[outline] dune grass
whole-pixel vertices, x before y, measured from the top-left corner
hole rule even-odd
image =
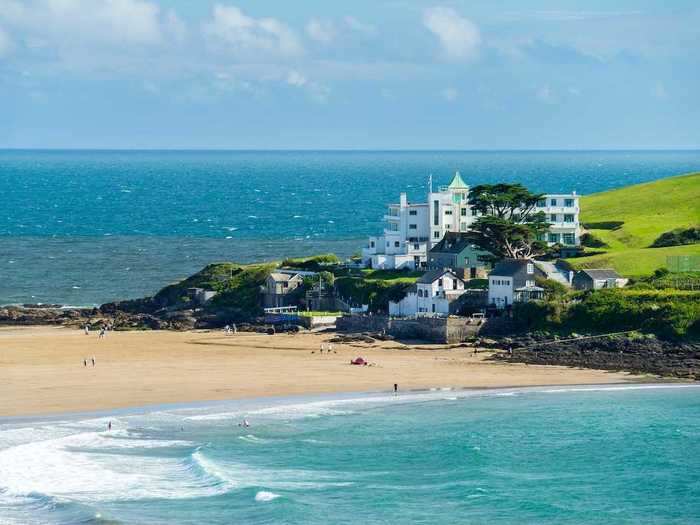
[[[700,256],[700,244],[658,248],[650,248],[651,244],[663,233],[679,228],[686,228],[700,224],[700,173],[693,173],[590,195],[581,198],[581,221],[585,229],[610,246],[602,253],[588,257],[574,258],[567,260],[576,268],[614,268],[621,274],[632,277],[648,275],[658,268],[666,267],[666,256]]]

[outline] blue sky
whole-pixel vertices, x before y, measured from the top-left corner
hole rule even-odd
[[[313,1],[101,0],[0,0],[0,147],[81,148],[165,148],[344,149],[699,148],[700,142],[700,6],[697,1],[469,0],[458,1],[358,0],[351,2]]]

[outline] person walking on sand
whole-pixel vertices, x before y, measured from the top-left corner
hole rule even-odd
[[[84,366],[85,367],[87,367],[87,359],[85,359],[83,360]]]
[[[396,383],[394,383],[394,393],[397,394],[398,390],[398,384]]]
[[[95,367],[96,361],[94,356],[93,355],[91,360],[92,362],[92,366]]]
[[[89,333],[90,329],[89,324],[85,324],[84,327],[84,331],[85,335],[89,335]]]
[[[98,338],[101,339],[103,339],[105,336],[105,330],[104,325],[100,330]]]

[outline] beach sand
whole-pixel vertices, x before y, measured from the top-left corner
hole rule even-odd
[[[390,391],[397,382],[401,391],[428,388],[462,388],[609,383],[640,380],[639,376],[602,371],[488,362],[486,352],[474,356],[472,349],[430,345],[406,345],[396,342],[334,344],[335,354],[319,353],[319,345],[334,335],[326,333],[281,334],[273,336],[243,333],[229,336],[217,331],[169,332],[163,331],[113,332],[101,341],[94,332],[87,336],[82,331],[52,327],[0,327],[0,416],[38,415],[111,409],[156,404],[305,394],[370,391]],[[377,366],[351,366],[350,359],[360,356]],[[97,360],[94,368],[90,361],[94,355]]]

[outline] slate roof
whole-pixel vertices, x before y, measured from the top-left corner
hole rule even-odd
[[[446,273],[453,273],[449,270],[445,269],[438,269],[436,270],[431,270],[426,272],[419,278],[418,278],[416,282],[422,284],[430,284],[440,277]]]
[[[579,270],[594,280],[620,279],[622,278],[615,270],[611,269],[584,269]]]
[[[534,263],[534,261],[527,259],[503,259],[495,265],[494,269],[490,273],[490,275],[501,276],[512,276],[519,272],[521,269],[529,263]]]
[[[461,253],[466,248],[470,247],[471,245],[465,233],[453,232],[446,232],[443,237],[443,239],[436,244],[430,251],[434,253]]]
[[[295,274],[283,273],[274,272],[270,274],[270,276],[274,281],[279,282],[289,281],[299,276],[299,274]]]

